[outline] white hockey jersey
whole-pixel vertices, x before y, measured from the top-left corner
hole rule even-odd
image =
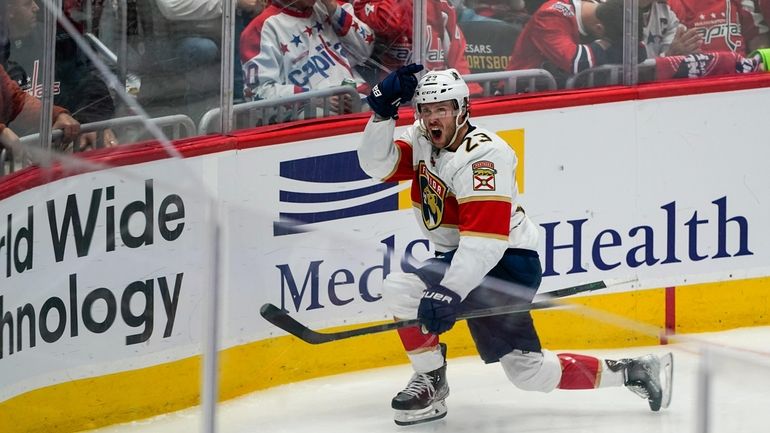
[[[334,14],[330,17],[320,2],[316,2],[313,8],[302,12],[274,3],[267,8],[245,28],[240,38],[241,60],[244,75],[245,95],[248,99],[271,99],[290,96],[297,93],[341,85],[345,79],[355,81],[358,88],[366,83],[354,68],[370,57],[374,44],[374,34],[366,24],[356,18],[350,4],[340,2]]]
[[[666,2],[653,2],[648,8],[642,11],[641,18],[644,24],[643,31],[643,40],[647,53],[647,58],[653,58],[666,55],[675,37],[678,28],[681,24],[679,19],[675,13]]]
[[[387,181],[412,180],[411,195],[415,215],[423,232],[438,252],[457,250],[450,266],[441,283],[446,287],[465,297],[499,261],[507,248],[537,250],[538,230],[517,202],[517,187],[515,177],[517,158],[511,147],[493,132],[472,126],[456,151],[436,150],[423,134],[418,121],[397,140],[393,140],[395,120],[374,121],[373,116],[366,127],[362,143],[358,149],[358,156],[361,167],[369,176]]]

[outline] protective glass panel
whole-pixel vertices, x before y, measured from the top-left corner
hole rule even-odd
[[[767,351],[767,345],[761,343],[767,341],[766,335],[755,330],[746,328],[734,331],[724,336],[714,335],[707,336],[704,343],[702,338],[695,338],[701,343],[699,349],[700,356],[697,370],[696,391],[696,433],[707,433],[727,431],[746,433],[761,430],[767,422],[767,415],[765,409],[770,401],[766,390],[770,383],[770,355]]]
[[[44,29],[38,6],[33,0],[16,0],[1,3],[0,8],[0,39],[2,51],[0,78],[2,89],[0,104],[2,111],[0,122],[0,150],[0,162],[0,174],[4,175],[20,169],[31,162],[31,153],[47,148],[47,143],[40,139],[41,116],[48,118],[46,106],[41,100],[43,93],[42,79],[45,71],[40,61],[44,54],[43,39]],[[60,125],[71,123],[71,117],[62,115],[61,109],[54,113]],[[50,107],[53,92],[48,92],[48,106]],[[53,29],[52,24],[49,28],[49,36]],[[28,145],[30,152],[23,151]]]
[[[745,74],[768,69],[763,65],[767,62],[755,49],[768,47],[768,29],[765,17],[770,10],[766,2],[741,1],[737,0],[696,2],[688,0],[673,2],[654,2],[642,0],[640,4],[640,23],[647,61],[640,66],[639,77],[640,82]]]
[[[212,217],[211,202],[202,183],[200,165],[180,160],[167,160],[161,165],[146,164],[108,168],[92,163],[71,161],[67,168],[55,164],[52,169],[29,167],[23,179],[7,180],[2,189],[3,237],[3,286],[0,292],[0,367],[0,428],[5,432],[44,431],[79,431],[156,415],[167,409],[183,409],[200,396],[202,343],[205,333],[207,297],[213,289],[216,220]]]
[[[277,1],[265,6],[258,19],[244,19],[237,24],[236,41],[238,46],[236,56],[236,81],[242,82],[242,89],[235,89],[234,128],[239,129],[283,122],[361,112],[366,107],[362,100],[368,93],[372,82],[379,80],[382,68],[370,58],[375,46],[376,25],[394,29],[392,21],[383,22],[378,14],[394,11],[399,24],[397,33],[401,35],[411,34],[411,27],[399,28],[411,21],[410,12],[398,10],[409,2],[394,1],[392,6],[383,7],[377,2],[350,2],[298,0],[294,1]],[[202,120],[201,133],[211,131],[219,116],[219,112],[211,112]],[[257,14],[261,6],[254,9]]]

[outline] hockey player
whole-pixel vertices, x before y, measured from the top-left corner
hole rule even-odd
[[[458,71],[452,69],[430,71],[418,82],[415,75],[423,66],[411,64],[391,73],[373,89],[367,100],[374,112],[367,125],[362,142],[357,152],[361,167],[369,176],[387,181],[412,180],[411,195],[418,223],[438,254],[412,273],[389,273],[383,284],[383,299],[395,317],[402,319],[419,319],[425,331],[416,327],[399,329],[399,335],[415,372],[408,385],[391,400],[398,425],[414,424],[442,418],[447,412],[445,400],[449,393],[446,371],[446,348],[438,336],[453,327],[457,312],[532,300],[541,282],[542,272],[537,251],[538,230],[518,202],[515,175],[517,157],[508,144],[491,131],[472,125],[469,118],[469,90]],[[624,385],[647,400],[653,412],[669,405],[671,392],[670,379],[672,359],[670,354],[660,358],[652,354],[633,359],[605,360],[578,354],[555,354],[542,348],[530,314],[521,313],[469,320],[468,325],[480,356],[487,363],[499,362],[511,382],[520,389],[547,392],[557,389],[585,389]],[[395,120],[399,104],[409,101],[414,95],[417,121],[394,141]]]

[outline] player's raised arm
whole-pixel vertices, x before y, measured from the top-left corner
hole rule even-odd
[[[371,90],[367,101],[373,113],[366,127],[362,142],[358,149],[358,159],[363,170],[371,177],[384,180],[407,180],[412,178],[414,173],[412,157],[411,140],[407,134],[394,142],[394,133],[400,105],[409,102],[414,94],[417,83],[416,73],[423,69],[422,65],[410,64],[391,73]]]

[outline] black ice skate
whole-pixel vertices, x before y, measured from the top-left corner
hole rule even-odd
[[[395,396],[392,401],[392,408],[396,410],[394,419],[395,423],[402,426],[422,423],[443,418],[447,412],[445,400],[449,393],[449,387],[445,376],[446,366],[446,361],[442,367],[427,373],[415,373],[406,387]],[[440,343],[442,353],[446,360],[446,344]]]
[[[611,370],[616,371],[623,368],[624,383],[627,388],[641,397],[647,400],[652,411],[657,411],[661,408],[667,408],[670,404],[672,392],[673,358],[672,354],[668,353],[660,358],[654,355],[647,355],[637,358],[614,361],[608,361],[608,365]]]

